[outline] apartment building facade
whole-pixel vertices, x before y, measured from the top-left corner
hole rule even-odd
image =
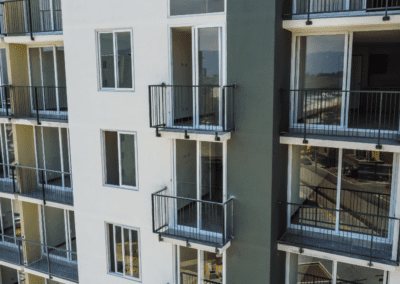
[[[286,231],[278,240],[278,250],[286,252],[285,283],[398,283],[400,278],[399,261],[399,204],[398,177],[399,171],[398,124],[399,58],[398,1],[289,1],[284,10],[283,28],[291,33],[290,88],[283,92],[284,99],[290,103],[282,117],[283,124],[280,142],[288,146],[288,160],[287,199],[279,204],[286,210]]]

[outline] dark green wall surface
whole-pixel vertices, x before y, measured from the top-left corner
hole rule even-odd
[[[277,239],[285,231],[285,210],[279,210],[278,201],[286,201],[287,148],[279,144],[280,109],[289,106],[281,106],[280,89],[289,87],[287,63],[290,67],[290,33],[282,30],[282,0],[227,0],[227,41],[228,83],[237,83],[238,87],[235,91],[235,119],[236,129],[228,143],[228,194],[236,197],[234,207],[234,239],[231,246],[227,251],[227,283],[250,283],[254,284],[263,283],[279,284],[284,283],[285,269],[285,253],[277,251]]]

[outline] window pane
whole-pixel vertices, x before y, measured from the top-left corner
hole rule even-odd
[[[61,164],[60,141],[59,135],[58,128],[50,127],[42,127],[43,135],[44,146],[45,158],[45,167],[47,170],[58,171],[54,172],[46,171],[46,184],[52,184],[61,186],[62,184]]]
[[[193,0],[189,1],[185,0],[170,0],[170,15],[172,16],[176,15],[199,14],[205,13],[224,12],[224,0]]]
[[[71,247],[71,251],[75,252],[77,251],[76,244],[76,237],[75,226],[75,222],[74,211],[69,211],[69,215],[70,229]],[[76,260],[76,254],[73,254],[72,256],[73,260]]]
[[[113,225],[109,224],[108,227],[109,241],[108,245],[109,249],[109,256],[110,272],[115,272],[115,262],[114,245],[113,227]]]
[[[222,283],[223,271],[223,269],[222,254],[217,254],[209,252],[202,252],[204,253],[203,257],[204,262],[203,279],[213,281],[213,283]]]
[[[39,48],[30,48],[29,50],[30,68],[31,82],[32,86],[42,86],[41,72],[40,67],[40,61]]]
[[[179,258],[180,266],[180,275],[181,283],[197,283],[198,275],[198,253],[197,249],[194,249],[180,246],[180,254]]]
[[[132,88],[132,58],[131,39],[130,32],[125,32],[121,33],[116,33],[117,40],[118,54],[118,88]]]
[[[199,44],[198,48],[199,48],[198,54],[199,60],[199,85],[219,85],[219,28],[200,28],[198,36]]]
[[[376,216],[389,216],[391,193],[393,158],[393,153],[377,151],[363,151],[359,150],[343,149],[343,153],[341,183],[340,208],[345,210],[340,215],[340,229],[350,231],[367,234],[386,238],[389,227],[389,219]]]
[[[139,266],[140,261],[139,256],[139,250],[138,243],[139,245],[138,238],[138,232],[134,230],[131,230],[131,242],[132,250],[133,270],[132,268],[133,273],[133,277],[138,278],[140,277],[139,270],[140,267]]]
[[[6,53],[6,49],[0,49],[0,57],[1,71],[0,76],[2,85],[7,85],[8,83],[8,77],[7,62]]]
[[[44,169],[43,153],[42,144],[42,127],[36,126],[35,127],[36,144],[37,156],[37,160],[38,166],[40,169]]]
[[[2,147],[1,156],[1,163],[4,165],[0,166],[1,170],[1,177],[7,177],[8,175],[7,159],[7,155],[6,146],[7,148],[6,141],[6,135],[5,128],[4,124],[0,124],[1,130]]]
[[[102,87],[107,88],[115,88],[115,83],[114,58],[113,33],[100,33],[100,41],[101,63],[101,76],[102,81],[101,83]]]
[[[58,86],[61,87],[66,87],[65,67],[64,51],[64,47],[56,47],[57,66],[57,70]]]
[[[10,199],[2,198],[0,198],[1,212],[2,222],[5,238],[4,236],[4,241],[10,242],[14,242],[14,231],[12,209],[12,203]]]
[[[119,226],[115,226],[115,230],[116,248],[117,266],[117,271],[115,272],[123,273],[123,263],[122,244],[122,240],[121,227]]]
[[[123,229],[124,239],[124,255],[125,265],[124,274],[128,275],[129,276],[130,274],[131,276],[133,263],[132,262],[133,260],[131,256],[131,243],[129,239],[130,237],[129,230],[127,229]]]
[[[69,156],[68,134],[68,133],[66,128],[61,128],[61,133],[63,158],[63,164],[64,170],[63,168],[64,173],[70,173]],[[65,186],[66,187],[71,187],[71,175],[69,174],[64,174]]]
[[[53,47],[46,47],[42,48],[42,64],[43,80],[44,86],[55,86],[55,75],[54,60],[54,56]]]
[[[333,261],[303,255],[291,254],[291,258],[297,259],[297,267],[292,267],[290,275],[291,279],[295,280],[297,274],[297,280],[289,283],[331,283],[331,280],[333,280]]]
[[[66,246],[66,236],[65,227],[64,210],[48,206],[44,206],[45,220],[45,226],[47,245],[54,247],[58,247],[63,249],[67,249]],[[54,254],[59,255],[61,251],[59,250],[49,249],[49,252]],[[67,255],[63,255],[64,257]]]
[[[122,179],[122,185],[136,186],[136,173],[135,140],[135,136],[131,135],[121,134],[120,137],[121,165],[122,175],[121,173]]]
[[[338,149],[332,148],[305,146],[293,146],[292,179],[292,198],[290,208],[292,216],[292,223],[331,229],[335,229],[336,211],[337,182],[338,168]],[[320,207],[326,208],[323,211]]]
[[[5,131],[6,137],[5,136],[8,149],[8,155],[9,165],[14,164],[15,160],[14,146],[13,139],[13,134],[12,125],[10,124],[5,124],[5,128],[6,132]]]
[[[119,185],[119,176],[118,153],[117,132],[112,132],[106,131],[104,132],[105,146],[106,180],[106,184]]]

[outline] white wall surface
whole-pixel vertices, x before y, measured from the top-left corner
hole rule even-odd
[[[164,138],[156,138],[154,129],[149,129],[148,85],[169,82],[169,58],[168,25],[186,23],[187,25],[225,22],[225,15],[167,18],[167,0],[138,1],[126,0],[109,0],[87,1],[70,0],[62,2],[63,14],[65,57],[69,111],[69,120],[77,242],[80,283],[129,283],[128,280],[107,274],[105,222],[120,224],[139,228],[141,240],[141,261],[142,283],[173,283],[173,261],[172,244],[158,243],[158,236],[152,233],[151,193],[166,186],[171,189],[171,142]],[[98,91],[98,80],[95,30],[110,28],[133,28],[134,71],[135,92],[126,92]],[[101,131],[106,130],[134,131],[137,133],[138,152],[138,191],[103,186]]]

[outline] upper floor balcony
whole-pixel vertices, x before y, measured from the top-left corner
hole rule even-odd
[[[48,0],[14,0],[10,1],[6,1],[0,2],[0,34],[7,36],[30,35],[41,33],[47,33],[62,32],[62,17],[61,0],[56,0],[52,1]]]
[[[312,19],[323,18],[349,17],[370,16],[382,16],[383,21],[390,21],[390,15],[400,14],[400,0],[291,0],[287,2],[286,10],[284,13],[284,20],[299,20],[304,19],[307,25],[313,25]]]
[[[159,234],[160,240],[164,237],[179,240],[186,243],[193,242],[208,247],[215,248],[215,250],[224,250],[230,245],[229,243],[233,237],[233,197],[224,202],[216,202],[208,200],[167,195],[167,190],[166,188],[152,194],[152,204],[153,232]],[[185,187],[191,187],[187,183]]]
[[[231,131],[235,129],[234,122],[234,91],[235,85],[227,86],[218,86],[208,85],[194,86],[190,85],[184,86],[159,85],[155,86],[149,86],[150,122],[150,127],[157,128],[157,135],[159,135],[159,130],[170,131],[184,131],[187,137],[188,131],[202,132],[215,134],[218,139],[218,133],[222,133]]]
[[[0,86],[0,95],[1,99],[0,110],[0,116],[27,119],[32,119],[37,121],[37,124],[41,124],[42,120],[51,121],[68,122],[68,108],[66,87],[32,86]]]

